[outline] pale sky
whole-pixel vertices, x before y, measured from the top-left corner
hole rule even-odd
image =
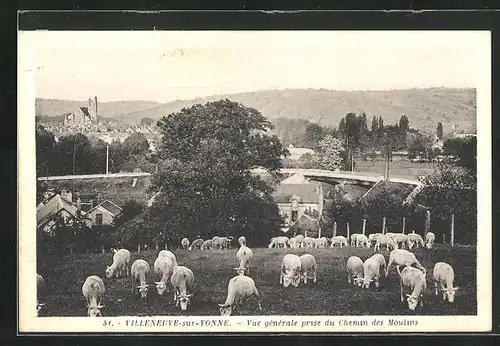
[[[162,102],[221,94],[273,89],[319,88],[339,90],[364,90],[439,87],[476,87],[478,78],[478,53],[489,41],[489,32],[441,31],[241,31],[78,31],[40,31],[20,33],[21,45],[26,44],[30,51],[22,50],[23,54],[33,54],[36,66],[36,97],[86,101],[91,96],[97,96],[100,101],[143,100]]]

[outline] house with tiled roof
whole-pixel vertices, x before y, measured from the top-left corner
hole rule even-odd
[[[295,182],[291,183],[282,183],[278,185],[272,195],[274,200],[277,204],[281,215],[285,220],[286,225],[294,224],[304,213],[317,216],[317,219],[320,219],[323,211],[323,190],[321,184],[317,183],[303,182]]]
[[[109,200],[106,200],[101,203],[87,212],[92,221],[92,225],[112,225],[116,217],[118,217],[122,212],[122,208],[117,205]]]
[[[83,221],[87,227],[91,227],[91,221],[88,215],[78,207],[80,206],[73,203],[59,194],[54,194],[43,201],[38,205],[36,210],[37,224],[37,229],[50,233],[54,228],[58,216],[64,220],[66,224],[70,225],[76,221]]]

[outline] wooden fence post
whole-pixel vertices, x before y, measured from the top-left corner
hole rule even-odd
[[[304,231],[304,237],[307,237],[307,231]]]
[[[365,235],[366,227],[366,219],[363,219],[363,221],[362,234]]]
[[[451,230],[450,239],[450,243],[453,248],[454,245],[454,230],[455,218],[455,214],[452,214],[451,217]]]
[[[447,243],[446,242],[446,235],[447,234],[443,233],[443,244]]]
[[[334,238],[337,234],[337,223],[335,220],[333,230],[333,236]]]
[[[383,219],[382,228],[382,234],[385,234],[386,222],[386,218],[384,215]]]
[[[318,238],[321,238],[321,227],[319,227],[318,232]]]
[[[402,224],[402,233],[405,234],[405,227],[406,219],[407,218],[403,217]]]
[[[430,222],[431,214],[429,210],[426,211],[425,229],[424,234],[424,238],[430,230]]]
[[[139,253],[141,249],[141,246],[139,242],[137,250],[138,254]]]
[[[347,221],[347,238],[349,241],[350,229],[349,224]]]

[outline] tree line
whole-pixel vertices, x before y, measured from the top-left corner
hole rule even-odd
[[[57,139],[52,132],[46,130],[42,125],[37,125],[36,132],[36,160],[37,176],[45,176],[81,174],[106,174],[106,153],[108,149],[108,167],[109,173],[130,172],[137,168],[150,173],[155,172],[156,162],[155,156],[150,153],[148,141],[142,133],[133,133],[122,142],[114,140],[107,149],[108,144],[99,138],[87,136],[81,133],[65,135]]]

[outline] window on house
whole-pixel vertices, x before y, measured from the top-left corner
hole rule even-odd
[[[102,225],[103,221],[103,215],[101,214],[96,214],[96,224],[98,225]]]
[[[292,215],[291,216],[292,222],[295,222],[297,220],[298,216],[298,211],[292,211]]]

